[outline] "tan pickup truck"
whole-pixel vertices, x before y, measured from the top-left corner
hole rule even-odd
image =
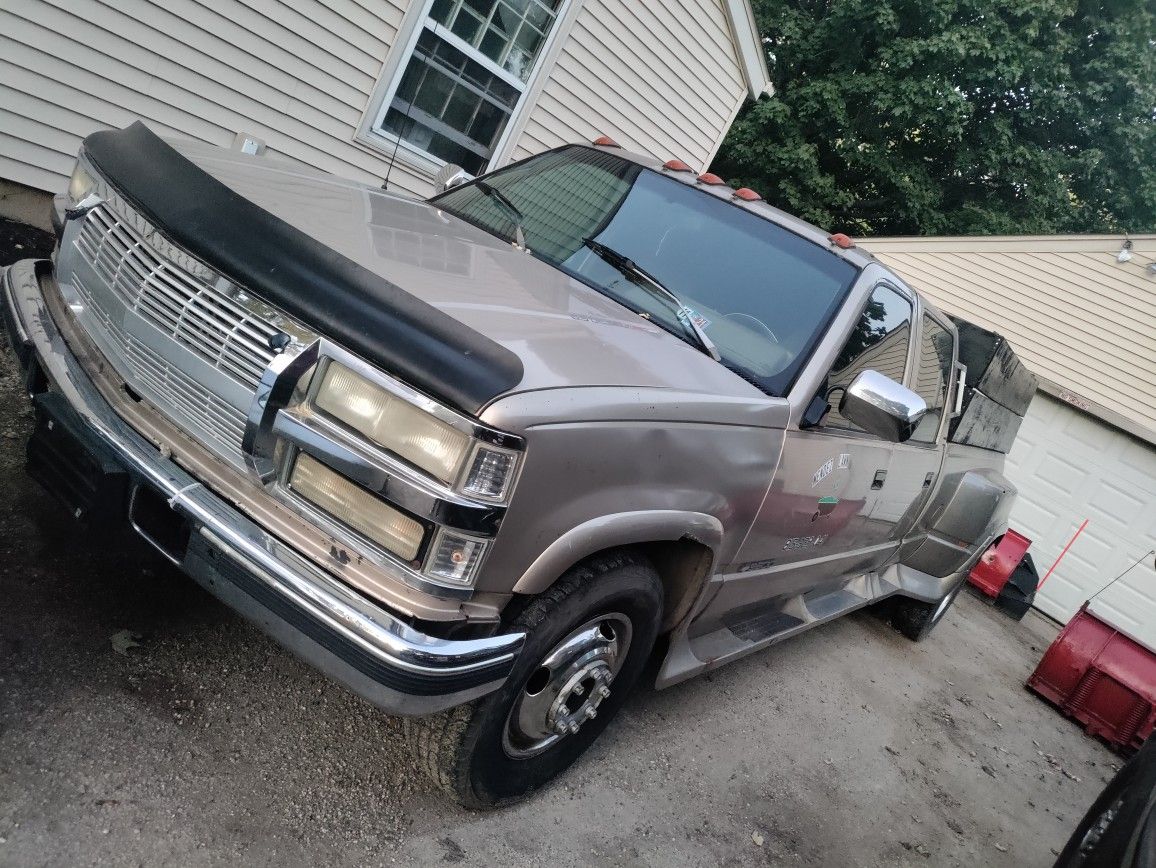
[[[29,446],[29,471],[92,527],[129,526],[191,577],[305,659],[388,712],[409,717],[414,744],[435,780],[466,805],[490,806],[524,796],[571,764],[605,728],[658,652],[658,687],[666,687],[861,607],[882,605],[902,632],[921,639],[945,613],[974,561],[1004,528],[1014,491],[1000,470],[1035,383],[1003,343],[978,339],[963,362],[956,325],[845,236],[831,236],[682,163],[626,153],[609,140],[554,149],[474,180],[447,166],[438,195],[421,202],[270,159],[157,137],[141,124],[88,137],[56,219],[59,243],[53,259],[13,264],[3,275],[3,308],[11,345],[24,367],[38,422]]]

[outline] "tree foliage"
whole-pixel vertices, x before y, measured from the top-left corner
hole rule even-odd
[[[713,170],[762,192],[772,203],[827,228],[862,234],[1008,234],[1156,230],[1156,4],[1147,0],[753,0],[777,94],[747,106],[730,131]]]

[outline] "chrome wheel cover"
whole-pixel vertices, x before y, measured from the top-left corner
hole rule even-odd
[[[523,684],[507,718],[503,734],[503,748],[511,758],[526,758],[543,752],[567,737],[577,734],[586,722],[595,718],[600,704],[610,696],[611,686],[628,654],[632,635],[630,618],[616,612],[593,618],[569,634],[549,651]]]

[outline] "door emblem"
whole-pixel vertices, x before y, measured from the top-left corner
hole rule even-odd
[[[835,459],[828,459],[825,463],[818,468],[813,475],[812,480],[812,488],[816,487],[834,471],[835,467]]]

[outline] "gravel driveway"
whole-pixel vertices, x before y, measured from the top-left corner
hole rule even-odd
[[[0,865],[326,864],[743,865],[747,864],[1047,866],[1119,760],[1021,687],[1055,629],[1034,615],[1018,625],[965,594],[928,642],[912,645],[868,614],[854,615],[685,685],[637,695],[595,748],[567,776],[527,803],[492,814],[469,813],[445,801],[412,773],[397,723],[311,671],[168,566],[126,541],[86,537],[23,472],[23,447],[31,421],[6,347],[0,371]]]

